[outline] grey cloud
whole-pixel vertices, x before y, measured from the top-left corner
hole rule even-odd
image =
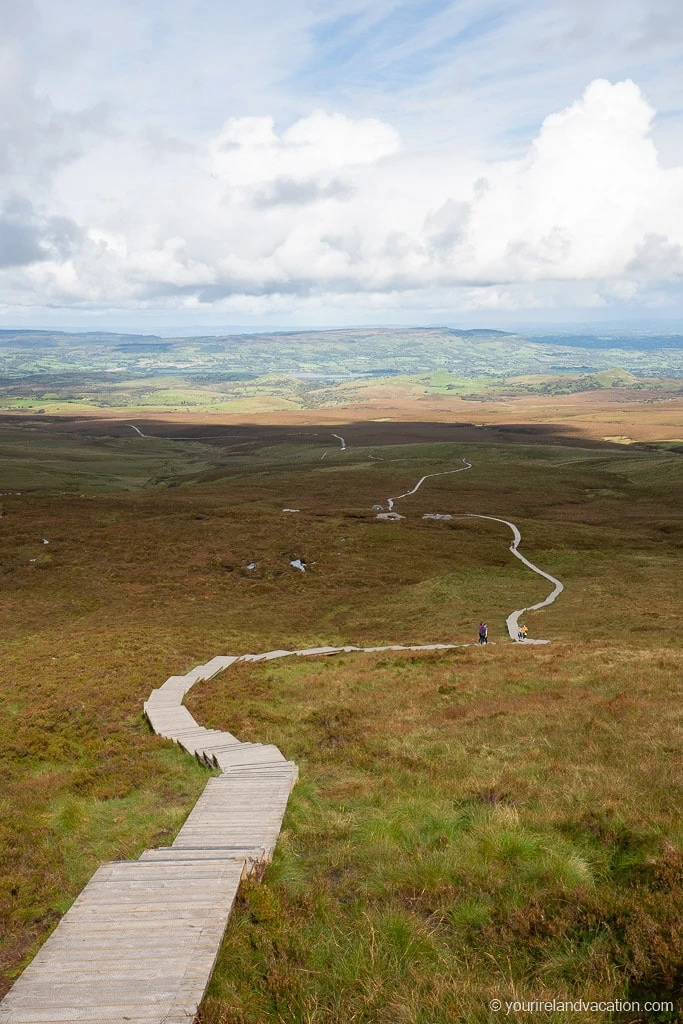
[[[560,263],[569,256],[572,246],[572,238],[566,231],[556,225],[551,231],[541,238],[533,242],[520,239],[512,241],[508,244],[506,252],[506,260],[510,260],[515,265],[523,264],[552,265]]]
[[[45,252],[40,245],[40,236],[33,225],[0,215],[0,268],[26,265],[46,258]]]
[[[629,48],[631,52],[642,53],[643,49],[647,49],[680,40],[683,29],[683,8],[678,0],[648,0],[643,9],[643,17],[639,27],[638,37],[632,41]]]
[[[333,250],[342,253],[351,264],[360,264],[363,259],[363,238],[361,233],[356,227],[342,234],[327,234],[322,236],[321,240]]]
[[[475,289],[510,283],[507,279],[476,279],[453,272],[431,275],[428,282],[418,274],[396,271],[377,282],[359,270],[359,274],[340,274],[333,277],[321,278],[300,276],[287,278],[256,280],[241,278],[222,279],[210,285],[200,284],[175,285],[167,282],[148,282],[137,291],[136,298],[145,301],[163,298],[170,298],[191,296],[206,305],[236,296],[258,297],[269,296],[293,296],[299,298],[321,297],[327,294],[398,294],[423,289],[426,283],[431,287],[450,287],[466,285]]]
[[[28,182],[43,191],[50,181],[55,170],[81,155],[86,135],[100,134],[110,126],[111,119],[108,105],[100,103],[69,111],[57,108],[38,84],[38,77],[46,59],[39,57],[41,47],[47,44],[41,35],[40,20],[31,4],[23,5],[0,0],[0,23],[3,29],[0,39],[0,60],[3,72],[0,84],[0,174],[8,179],[11,187],[26,187]],[[16,15],[23,8],[25,13]]]
[[[166,282],[148,282],[138,290],[137,297],[145,300],[161,298],[193,296],[202,304],[209,304],[234,296],[260,297],[266,295],[292,295],[301,297],[341,290],[338,282],[311,278],[267,279],[259,281],[236,277],[209,284],[193,284],[177,285]],[[347,282],[349,290],[358,290],[358,280],[350,277]]]
[[[4,204],[0,212],[0,268],[24,266],[49,259],[62,260],[68,258],[83,237],[83,233],[76,223],[65,217],[45,217],[35,212],[31,204],[21,197],[13,197]]]
[[[142,146],[149,155],[160,160],[172,159],[179,156],[193,155],[199,152],[199,147],[181,138],[168,134],[156,126],[150,125],[143,130],[141,137]]]
[[[655,233],[650,233],[645,236],[641,243],[637,246],[635,254],[626,267],[627,272],[637,276],[645,276],[651,279],[659,277],[664,279],[683,276],[683,247],[679,244],[670,242],[666,237]]]
[[[451,255],[455,247],[465,240],[471,215],[471,203],[450,199],[437,210],[425,219],[425,231],[428,241],[428,247],[435,255],[443,257]]]
[[[605,0],[597,6],[593,0],[564,0],[563,5],[569,17],[569,26],[567,32],[559,37],[565,42],[594,43],[602,44],[607,34],[613,35],[613,46],[615,50],[621,49],[627,54],[637,53],[640,59],[651,56],[651,52],[663,46],[677,45],[683,30],[683,8],[678,0]]]
[[[0,173],[17,181],[25,182],[31,180],[43,187],[59,168],[82,155],[86,135],[101,135],[110,124],[110,111],[104,103],[72,114],[55,110],[48,101],[38,101],[32,96],[23,95],[16,98],[11,116],[0,125]]]
[[[3,35],[15,35],[28,33],[35,21],[36,15],[35,6],[29,1],[19,4],[14,0],[0,0],[0,23],[3,27]]]
[[[325,199],[347,200],[354,195],[355,189],[339,179],[335,179],[325,185],[315,179],[299,180],[287,177],[279,177],[266,187],[259,190],[252,196],[252,205],[256,208],[264,209],[279,206],[306,206]]]
[[[84,232],[75,222],[68,218],[59,216],[55,216],[47,219],[44,225],[43,243],[46,247],[50,256],[61,259],[68,259],[84,239]]]

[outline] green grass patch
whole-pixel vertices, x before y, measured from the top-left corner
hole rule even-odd
[[[247,886],[238,901],[205,1005],[205,1021],[419,1021],[487,1020],[490,999],[678,999],[682,947],[677,922],[683,867],[680,821],[675,811],[683,781],[672,757],[681,720],[675,704],[680,657],[667,652],[620,654],[561,649],[472,651],[442,655],[359,655],[231,669],[190,696],[196,718],[217,728],[239,721],[250,737],[277,744],[300,764],[302,780],[292,796],[276,858],[263,887]]]

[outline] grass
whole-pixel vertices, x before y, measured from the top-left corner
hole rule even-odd
[[[46,490],[94,493],[105,491],[136,490],[153,486],[162,486],[192,478],[215,467],[215,459],[205,446],[152,438],[138,438],[134,448],[128,438],[102,437],[81,437],[63,433],[46,433],[40,430],[2,424],[0,428],[0,456],[3,460],[2,489],[21,491]]]
[[[114,638],[103,629],[98,632],[93,621],[85,636],[72,626],[74,607],[65,608],[61,626],[43,604],[34,611],[47,619],[20,636],[3,642],[3,684],[0,699],[0,734],[3,787],[0,829],[0,962],[6,985],[43,940],[100,863],[109,859],[137,857],[144,847],[171,841],[206,782],[206,773],[174,749],[158,745],[141,718],[139,700],[131,695],[132,688],[141,694],[146,682],[131,677],[123,645],[116,651]]]
[[[205,784],[206,773],[146,729],[141,702],[164,679],[218,654],[341,643],[471,641],[482,616],[496,645],[446,656],[379,656],[238,670],[197,691],[204,724],[224,724],[243,739],[274,739],[302,768],[275,865],[261,888],[246,887],[205,1010],[209,1021],[483,1020],[486,993],[573,991],[584,974],[589,991],[671,991],[676,938],[668,934],[677,854],[672,687],[678,662],[680,459],[663,453],[536,445],[404,444],[332,453],[321,462],[319,445],[293,443],[223,454],[184,443],[80,440],[44,435],[26,492],[3,496],[0,613],[4,678],[0,694],[0,760],[4,780],[0,821],[0,954],[5,988],[104,858],[135,857],[144,847],[170,841]],[[547,593],[546,584],[511,559],[507,528],[478,520],[422,521],[422,513],[435,512],[500,514],[520,524],[523,552],[567,584],[557,604],[527,619],[532,633],[555,641],[546,650],[520,650],[505,643],[505,615]],[[400,506],[405,520],[388,524],[376,521],[371,505],[412,485],[423,473],[449,469],[467,454],[474,470],[432,480]],[[60,494],[79,451],[91,474],[82,492]],[[163,489],[141,487],[176,453]],[[294,556],[314,564],[305,575],[289,567]]]
[[[239,666],[193,693],[188,702],[199,721],[276,744],[300,765],[302,781],[293,793],[274,865],[263,888],[246,886],[230,924],[202,1018],[211,1024],[277,1021],[363,1022],[487,1020],[490,999],[553,999],[675,998],[680,995],[682,944],[677,922],[683,866],[680,823],[681,776],[673,759],[680,723],[676,700],[681,654],[654,647],[647,650],[581,649],[558,644],[548,649],[469,649],[446,654],[346,655],[312,662],[284,661],[264,667]]]

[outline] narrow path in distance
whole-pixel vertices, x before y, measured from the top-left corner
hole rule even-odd
[[[127,423],[123,425],[129,427],[141,437],[147,439],[174,440],[196,441],[201,442],[205,440],[226,438],[231,437],[238,437],[242,438],[248,435],[240,434],[233,434],[180,436],[158,435],[148,435],[141,431],[139,427],[131,423]],[[349,446],[344,438],[336,433],[330,432],[331,436],[340,441],[340,450],[347,450]],[[319,432],[298,431],[298,435],[307,434],[310,436],[320,436]],[[281,444],[287,443],[287,439],[281,442]]]
[[[555,585],[550,595],[539,603],[514,611],[507,617],[506,622],[510,638],[519,642],[529,644],[540,644],[546,643],[550,641],[527,638],[523,640],[518,639],[519,627],[519,619],[525,612],[538,610],[551,604],[565,588],[562,582],[537,566],[519,552],[518,546],[522,539],[520,531],[514,523],[497,517],[474,514],[466,514],[466,518],[476,518],[489,520],[507,525],[513,531],[513,541],[509,549],[516,557],[535,573],[545,578]]]
[[[130,423],[122,424],[131,428],[141,437],[146,439],[175,440],[196,441],[200,442],[211,439],[232,438],[236,437],[241,438],[248,437],[244,434],[228,434],[224,433],[219,435],[183,436],[155,435],[149,435],[144,433],[134,424]]]
[[[550,641],[528,638],[521,640],[519,636],[519,619],[525,612],[538,610],[551,604],[564,589],[563,584],[556,578],[538,567],[519,552],[518,547],[522,539],[520,530],[513,522],[497,517],[468,513],[460,515],[440,514],[426,514],[423,518],[442,520],[457,518],[477,518],[502,523],[512,530],[513,540],[509,550],[532,571],[553,583],[554,588],[550,595],[539,603],[511,612],[506,619],[506,624],[510,638],[516,642],[528,644],[544,644]],[[394,502],[415,494],[426,480],[434,477],[447,475],[471,469],[473,465],[463,457],[464,466],[454,470],[424,475],[413,488],[397,496],[388,499],[388,510],[393,510]],[[377,518],[390,518],[386,515]]]
[[[415,494],[417,491],[426,480],[435,477],[449,475],[471,469],[472,465],[466,458],[462,458],[464,466],[453,470],[429,474],[423,476],[412,489],[392,498],[387,499],[388,510],[392,510],[394,502],[398,500]]]
[[[512,612],[506,619],[507,630],[512,640],[527,643],[543,643],[548,641],[533,640],[529,638],[523,641],[519,641],[519,619],[524,612],[538,610],[551,604],[565,588],[559,580],[535,565],[518,551],[518,546],[521,541],[521,533],[514,523],[497,517],[471,514],[464,514],[464,516],[491,520],[509,526],[513,533],[513,542],[510,546],[510,551],[532,571],[553,583],[554,588],[550,595],[541,602]],[[468,459],[463,457],[463,466],[452,470],[423,475],[412,488],[396,496],[387,498],[387,508],[392,513],[395,502],[415,494],[428,479],[453,474],[472,469],[472,464]],[[333,432],[329,433],[340,442],[340,450],[347,450],[348,446],[344,438]],[[149,438],[135,424],[129,423],[124,425],[131,427],[140,437]],[[174,437],[165,439],[176,440],[203,440],[200,438]],[[245,435],[213,435],[210,437],[232,437]],[[446,516],[430,515],[429,518],[446,518]],[[328,452],[324,452],[320,459],[325,458]],[[312,436],[318,436],[317,432],[310,432]]]

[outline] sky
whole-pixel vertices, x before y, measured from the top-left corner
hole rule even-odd
[[[400,3],[393,0],[253,0],[248,5],[212,0],[0,0],[0,327],[148,330],[441,323],[502,326],[506,323],[676,319],[683,316],[683,4],[678,0],[439,0]]]

